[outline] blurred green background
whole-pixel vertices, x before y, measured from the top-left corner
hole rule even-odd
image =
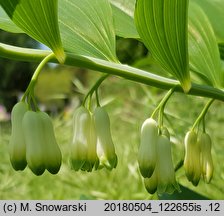
[[[49,112],[53,119],[57,139],[63,153],[63,164],[60,171],[57,175],[52,175],[46,172],[40,177],[35,176],[27,167],[24,172],[15,172],[11,166],[7,148],[11,130],[10,122],[8,114],[19,96],[25,89],[36,65],[28,63],[21,63],[0,59],[0,186],[0,199],[131,199],[207,199],[224,199],[224,133],[224,126],[223,103],[218,101],[213,104],[207,116],[207,130],[212,138],[213,144],[212,152],[215,168],[213,179],[210,184],[205,184],[202,179],[197,187],[192,186],[185,177],[183,167],[178,170],[176,174],[178,182],[182,185],[182,193],[159,197],[155,195],[149,195],[145,189],[137,166],[137,154],[139,143],[140,128],[142,123],[152,112],[166,92],[154,88],[111,76],[100,87],[100,97],[101,105],[105,106],[110,116],[112,135],[119,161],[116,169],[111,172],[106,170],[94,171],[90,173],[71,171],[68,161],[72,136],[72,116],[75,109],[79,105],[85,94],[101,74],[97,72],[71,67],[60,67],[51,64],[44,69],[39,78],[35,93],[41,109]],[[165,110],[166,114],[165,123],[171,134],[174,165],[178,164],[183,160],[184,154],[183,138],[195,120],[208,99],[175,93],[169,101]],[[154,65],[150,64],[147,51],[143,45],[138,41],[117,38],[118,48],[117,53],[121,62],[136,66],[141,68],[158,71]],[[16,40],[8,40],[14,36],[0,32],[0,41],[22,46],[38,47],[38,45],[21,34]]]

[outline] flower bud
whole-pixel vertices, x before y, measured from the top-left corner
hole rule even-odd
[[[157,190],[159,194],[164,193],[172,194],[175,190],[180,191],[180,188],[175,178],[175,171],[173,165],[171,150],[171,144],[169,140],[166,136],[162,135],[158,137],[157,146],[157,163],[156,167],[157,177],[158,183]]]
[[[150,118],[149,118],[144,121],[144,122],[141,128],[141,140],[138,153],[138,160],[139,168],[141,173],[144,178],[150,178],[154,171],[156,164],[156,148],[158,137],[158,128],[157,123],[154,119]]]
[[[200,142],[201,150],[201,167],[202,175],[206,183],[210,183],[211,179],[212,179],[213,173],[214,168],[213,163],[211,152],[211,146],[212,144],[211,139],[209,135],[205,133],[202,133],[199,137],[198,143],[199,142]]]
[[[197,135],[194,131],[190,131],[186,134],[184,142],[185,144],[185,151],[184,166],[186,175],[189,181],[191,181],[194,186],[197,186],[200,180],[201,173],[200,154],[200,142],[197,141]]]
[[[97,154],[99,158],[99,168],[101,168],[105,167],[110,170],[111,170],[117,166],[117,156],[115,152],[115,148],[112,139],[110,127],[110,120],[108,115],[104,108],[100,107],[97,107],[94,112],[94,117],[96,129],[97,137]]]
[[[27,164],[26,157],[26,147],[25,140],[22,128],[22,120],[24,116],[24,114],[28,111],[28,107],[26,103],[24,102],[19,102],[13,107],[11,115],[12,131],[9,143],[9,150],[10,160],[12,165],[15,170],[24,170]]]

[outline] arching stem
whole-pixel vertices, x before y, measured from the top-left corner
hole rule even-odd
[[[50,60],[55,58],[55,55],[52,53],[50,54],[44,58],[38,66],[34,73],[28,86],[22,98],[22,101],[25,101],[27,96],[29,96],[29,93],[33,94],[33,91],[39,75],[43,68]]]
[[[83,105],[85,106],[86,102],[89,96],[91,98],[93,93],[95,92],[93,91],[96,91],[104,80],[109,76],[109,74],[105,74],[103,75],[99,78],[88,92],[85,97],[82,104]]]
[[[163,115],[165,106],[167,102],[174,92],[175,91],[175,87],[171,88],[173,89],[170,89],[164,97],[156,108],[153,112],[151,116],[151,118],[155,118],[154,117],[159,110],[159,127],[162,127],[163,123]]]
[[[210,99],[207,104],[206,104],[204,108],[196,120],[192,127],[192,130],[195,130],[196,126],[200,124],[200,122],[204,119],[206,114],[207,114],[209,108],[212,104],[214,101],[214,99]],[[205,130],[205,123],[203,123],[203,130]]]

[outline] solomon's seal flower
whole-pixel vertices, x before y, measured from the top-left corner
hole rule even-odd
[[[43,174],[45,170],[45,140],[43,134],[43,127],[42,120],[38,114],[39,113],[37,113],[33,111],[28,111],[24,116],[22,123],[22,126],[26,144],[26,156],[27,164],[34,174],[39,175]]]
[[[185,146],[185,151],[184,166],[186,175],[189,181],[191,181],[194,186],[197,186],[200,180],[201,173],[200,154],[201,149],[200,148],[200,142],[197,141],[197,135],[194,131],[190,131],[186,134],[184,142]]]
[[[44,149],[45,163],[45,167],[51,174],[55,174],[58,173],[59,170],[61,165],[62,157],[60,149],[58,145],[55,137],[53,125],[51,119],[47,113],[43,112],[38,112],[38,114],[42,121],[43,135],[42,135],[44,138]]]
[[[159,194],[163,193],[167,193],[172,194],[175,190],[180,191],[179,185],[176,181],[175,176],[175,171],[173,166],[171,150],[171,145],[170,141],[166,136],[162,135],[158,137],[157,148],[157,163],[156,168],[158,184],[157,186],[157,190]]]
[[[28,110],[28,105],[24,102],[19,102],[13,107],[11,116],[12,130],[12,131],[9,144],[9,150],[10,160],[12,165],[15,170],[24,170],[27,164],[26,157],[26,147],[25,140],[22,128],[22,120],[24,116],[24,115]]]
[[[99,161],[97,156],[96,147],[97,142],[96,131],[94,119],[92,114],[90,114],[91,118],[90,120],[90,124],[88,125],[89,129],[88,130],[88,134],[86,134],[88,148],[87,149],[87,159],[82,168],[83,171],[86,171],[91,172],[94,166],[97,170]]]
[[[71,151],[70,160],[72,168],[76,171],[81,170],[91,172],[94,166],[97,162],[98,161],[96,151],[96,140],[95,127],[93,119],[88,109],[82,106],[75,111],[73,119],[73,138],[71,146]]]
[[[115,152],[115,148],[112,139],[110,127],[110,120],[108,115],[104,108],[100,107],[97,107],[94,112],[94,117],[96,129],[97,139],[97,153],[99,160],[99,168],[101,168],[105,167],[110,170],[111,170],[117,166],[117,156]]]
[[[198,142],[200,143],[201,149],[201,168],[203,179],[204,179],[206,183],[210,183],[211,180],[213,175],[213,170],[214,170],[212,157],[211,152],[211,146],[212,144],[210,136],[206,133],[202,133],[199,137]]]
[[[144,178],[150,178],[153,173],[155,168],[156,162],[156,148],[158,137],[158,128],[157,123],[154,119],[150,118],[149,118],[144,121],[144,122],[141,128],[141,141],[138,154],[138,160],[139,168],[141,173]]]

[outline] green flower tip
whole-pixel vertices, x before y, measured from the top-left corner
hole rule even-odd
[[[155,170],[150,178],[144,178],[144,185],[146,189],[148,192],[148,193],[153,194],[157,191],[158,182],[156,168]]]
[[[83,171],[92,172],[94,166],[96,162],[97,161],[91,161],[89,160],[87,161],[82,165],[81,170]]]
[[[111,171],[113,169],[117,167],[118,159],[117,160],[117,156],[115,153],[115,155],[109,158],[108,158],[104,156],[100,157],[99,165],[98,169],[101,169],[105,167],[107,169]]]
[[[81,169],[85,162],[84,160],[72,159],[69,160],[71,168],[72,169],[75,171],[79,171]]]
[[[175,178],[174,180],[168,183],[168,182],[165,184],[160,184],[158,185],[158,189],[157,191],[159,195],[166,193],[171,195],[172,194],[176,191],[179,193],[181,193],[181,190],[179,185],[176,181]]]
[[[138,163],[142,165],[139,165],[139,169],[141,174],[144,178],[150,178],[152,175],[155,169],[155,165],[153,163],[151,167],[150,164],[147,163],[150,161],[146,161],[144,162],[140,160],[138,160]]]

